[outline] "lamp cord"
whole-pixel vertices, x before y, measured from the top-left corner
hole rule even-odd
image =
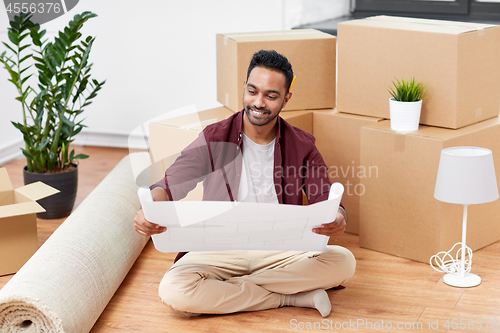
[[[462,262],[459,257],[461,253],[462,243],[458,242],[448,251],[442,251],[434,255],[430,259],[430,265],[435,271],[458,275],[462,273]],[[472,264],[472,260],[473,252],[471,248],[465,245],[466,254],[466,258],[464,262],[464,266],[465,273],[470,272]],[[459,247],[454,258],[451,254],[458,245]],[[432,264],[434,260],[435,264]]]

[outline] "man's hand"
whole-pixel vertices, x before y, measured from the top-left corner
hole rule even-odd
[[[149,236],[165,232],[167,229],[166,227],[162,227],[156,224],[147,221],[144,216],[143,210],[142,209],[137,212],[134,222],[135,230],[140,234],[145,236]]]
[[[343,234],[345,230],[346,224],[345,219],[343,214],[339,211],[334,222],[322,224],[319,228],[313,228],[312,231],[318,234],[328,236],[328,237],[335,236],[339,236]]]
[[[167,229],[166,227],[162,227],[156,224],[150,222],[145,219],[144,213],[141,208],[137,213],[134,219],[134,223],[135,229],[138,233],[145,236],[149,236],[165,232]],[[161,188],[154,188],[151,192],[154,201],[166,201],[169,199],[166,191]]]

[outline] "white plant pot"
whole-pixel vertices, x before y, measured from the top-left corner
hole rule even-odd
[[[419,123],[420,117],[421,112],[422,100],[415,102],[403,102],[397,101],[393,98],[389,98],[390,108],[390,117],[391,129],[397,132],[402,133],[406,133],[418,130]]]

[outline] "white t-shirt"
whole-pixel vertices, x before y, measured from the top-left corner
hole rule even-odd
[[[243,133],[243,156],[242,169],[238,194],[238,201],[243,202],[275,203],[279,203],[274,185],[274,151],[275,139],[270,143],[266,145],[261,145],[254,142]]]

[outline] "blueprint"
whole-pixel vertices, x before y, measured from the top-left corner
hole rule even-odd
[[[166,232],[151,236],[157,251],[166,252],[239,250],[278,250],[323,251],[326,247],[329,237],[312,233],[312,228],[334,221],[344,189],[340,183],[335,183],[331,185],[329,200],[305,206],[278,204],[214,201],[152,201],[151,194],[148,188],[139,188],[138,194],[146,219],[153,223],[168,227]]]

